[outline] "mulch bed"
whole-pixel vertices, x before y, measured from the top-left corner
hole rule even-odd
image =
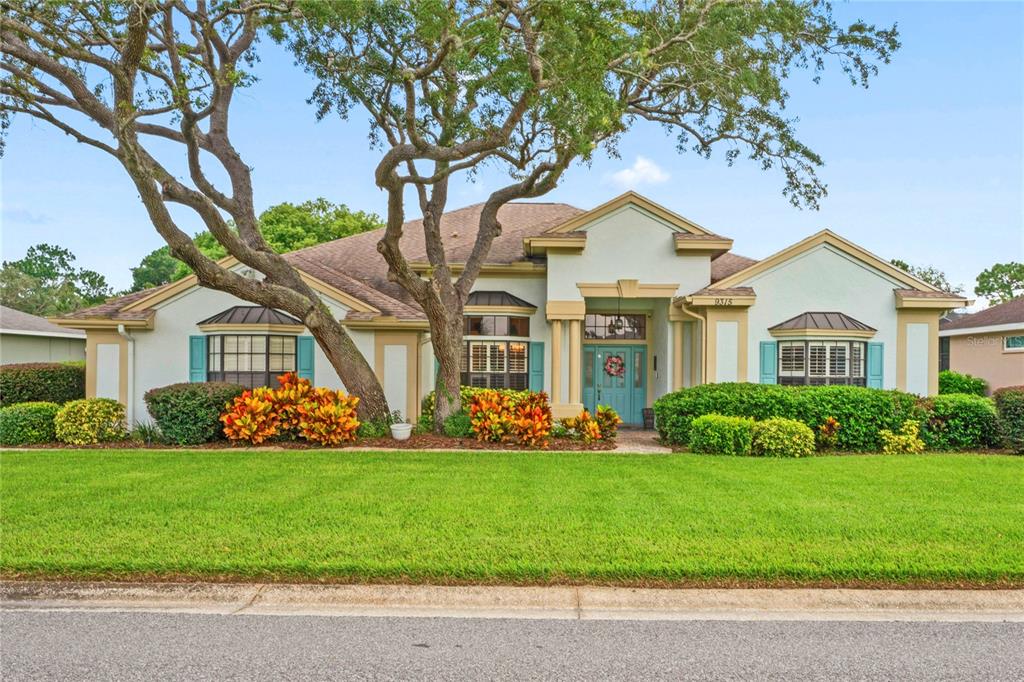
[[[548,448],[538,448],[506,443],[481,442],[471,438],[456,438],[431,434],[414,434],[404,441],[397,441],[390,437],[374,438],[362,438],[355,442],[333,448],[303,441],[275,441],[256,446],[221,441],[185,446],[156,443],[147,444],[139,441],[129,440],[101,443],[93,445],[39,444],[18,446],[19,449],[138,449],[169,450],[220,450],[227,449],[250,450],[271,450],[348,449],[353,448],[386,450],[468,450],[527,451],[547,450],[552,451],[604,451],[616,449],[615,441],[600,441],[589,443],[563,438],[551,438]]]

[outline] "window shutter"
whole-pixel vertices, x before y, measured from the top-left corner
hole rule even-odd
[[[299,378],[304,378],[314,384],[314,339],[310,336],[299,336],[297,339],[297,373]]]
[[[869,388],[883,388],[884,343],[867,343],[867,379],[866,383]]]
[[[189,337],[189,381],[193,383],[205,382],[207,377],[207,350],[206,337],[202,335],[194,335]]]
[[[778,360],[777,351],[777,343],[773,341],[762,341],[760,344],[760,383],[765,384],[773,384],[777,383],[777,364]]]
[[[544,342],[530,342],[529,349],[529,389],[536,392],[544,390]]]

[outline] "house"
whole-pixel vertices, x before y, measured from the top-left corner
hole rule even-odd
[[[550,394],[556,417],[610,403],[630,423],[641,423],[643,409],[666,392],[703,383],[743,381],[790,384],[846,384],[903,389],[920,394],[937,393],[937,337],[940,315],[966,302],[907,274],[829,230],[821,231],[759,262],[731,252],[733,240],[714,233],[631,191],[589,211],[558,203],[510,203],[499,211],[502,228],[465,308],[464,383],[479,386],[543,389]],[[149,388],[182,381],[224,380],[256,385],[270,382],[280,372],[293,370],[323,386],[343,388],[328,361],[298,320],[202,287],[191,277],[156,289],[135,293],[68,316],[57,323],[87,331],[89,360],[87,394],[119,398],[136,418],[146,415],[142,396]],[[415,417],[421,397],[433,388],[435,367],[426,319],[413,301],[386,276],[386,266],[375,247],[382,233],[374,230],[285,255],[345,326],[381,381],[391,407]],[[481,204],[446,213],[441,224],[449,259],[457,273],[472,247]],[[416,270],[428,270],[420,221],[411,221],[405,226],[402,245]],[[226,258],[226,265],[245,272],[245,266]]]
[[[976,313],[960,316],[952,320],[944,320],[940,325],[940,357],[943,361],[940,369],[948,369],[982,378],[987,381],[991,390],[1013,385],[1024,385],[1024,296]]]
[[[39,362],[51,362],[80,361],[85,359],[86,334],[80,330],[65,328],[52,323],[45,319],[4,306],[0,306],[0,364]]]

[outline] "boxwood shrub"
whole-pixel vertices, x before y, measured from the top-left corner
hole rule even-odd
[[[794,387],[769,384],[724,383],[703,385],[667,394],[655,402],[656,423],[662,440],[674,444],[689,444],[691,423],[701,415],[714,414],[752,418],[759,420],[780,417],[800,421],[815,431],[828,417],[834,417],[840,424],[835,447],[845,450],[876,450],[880,445],[879,431],[883,429],[898,430],[906,419],[921,419],[921,412],[913,395],[896,391],[846,386],[808,386]]]
[[[223,434],[220,419],[226,405],[244,392],[246,388],[237,384],[218,382],[180,383],[152,389],[146,392],[144,399],[150,413],[156,422],[162,435],[171,442],[183,445],[199,444],[215,440]]]
[[[690,427],[690,448],[692,452],[703,454],[735,455],[744,456],[751,454],[752,438],[754,419],[710,414],[695,418]]]
[[[994,394],[994,401],[996,406],[998,431],[1002,444],[1016,453],[1024,454],[1024,386],[1013,386],[999,389]]]
[[[939,394],[968,394],[980,396],[985,396],[989,385],[984,379],[967,374],[960,373],[949,370],[943,370],[938,374],[939,384]]]
[[[751,453],[758,456],[781,457],[806,457],[815,454],[815,434],[808,426],[797,420],[782,418],[773,418],[762,421],[753,424]]]
[[[981,396],[963,393],[952,393],[938,396],[921,402],[927,416],[921,431],[921,438],[930,449],[948,450],[985,448],[996,444],[997,440],[996,408],[992,400]]]
[[[0,409],[0,445],[11,446],[54,442],[56,438],[55,433],[54,419],[60,408],[58,404],[51,402],[25,402]]]
[[[62,406],[55,416],[54,422],[56,438],[61,442],[76,445],[83,445],[122,440],[127,434],[125,407],[116,400],[104,398],[92,398],[71,401]]]
[[[0,407],[27,402],[50,402],[62,404],[70,401],[85,398],[85,365],[81,361],[71,363],[29,363],[0,365]]]

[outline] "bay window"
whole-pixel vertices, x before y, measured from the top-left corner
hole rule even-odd
[[[817,340],[816,341],[779,341],[778,346],[778,383],[785,385],[845,385],[866,386],[866,342]]]
[[[207,380],[235,383],[248,387],[277,386],[276,377],[284,373],[296,371],[296,340],[295,336],[226,334],[207,336]]]
[[[465,336],[470,337],[507,337],[502,339],[469,339],[464,342],[461,363],[461,383],[468,386],[490,388],[506,388],[525,391],[529,385],[529,343],[525,340],[515,340],[514,336],[528,339],[530,318],[526,317],[495,315],[480,315],[465,317]]]

